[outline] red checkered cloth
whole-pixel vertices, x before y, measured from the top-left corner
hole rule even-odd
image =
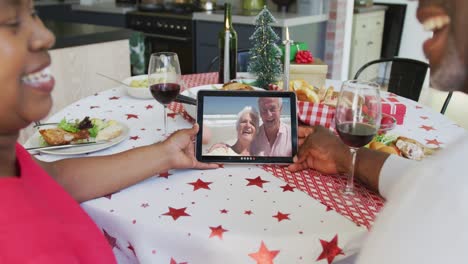
[[[356,182],[356,195],[346,199],[340,192],[342,188],[346,185],[346,177],[342,175],[324,175],[313,170],[305,170],[300,172],[294,173],[289,172],[285,167],[280,166],[262,165],[261,168],[286,182],[290,185],[306,193],[323,204],[327,206],[330,210],[334,210],[353,221],[354,223],[370,228],[377,214],[384,204],[384,199],[358,182]],[[298,104],[298,119],[304,123],[311,125],[322,125],[328,128],[333,128],[334,124],[333,120],[335,112],[334,108],[326,105],[309,103],[300,101]],[[203,85],[217,83],[217,73],[209,73],[184,75],[183,79],[187,88]],[[191,122],[195,122],[185,111],[181,103],[172,103],[168,107]]]
[[[283,180],[290,185],[306,193],[323,204],[329,209],[332,209],[359,225],[365,226],[369,229],[372,225],[377,214],[384,204],[384,199],[377,194],[371,191],[359,182],[355,182],[355,195],[348,198],[340,192],[346,186],[346,175],[325,175],[313,170],[304,170],[299,172],[293,173],[283,166],[261,165],[264,170]]]
[[[298,101],[298,119],[302,122],[308,125],[321,125],[327,128],[334,128],[335,107],[330,106],[323,104],[319,104],[301,101]]]

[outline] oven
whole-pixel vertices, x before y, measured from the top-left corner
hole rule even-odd
[[[193,30],[194,26],[191,13],[182,14],[134,11],[127,13],[127,27],[143,33],[145,37],[146,55],[146,63],[148,64],[149,54],[164,51],[169,51],[177,53],[179,58],[182,74],[186,74],[193,73],[195,68],[194,56],[195,57]]]

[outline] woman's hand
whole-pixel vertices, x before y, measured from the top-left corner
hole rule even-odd
[[[194,150],[194,141],[199,129],[198,123],[196,124],[190,129],[183,129],[178,131],[174,133],[163,142],[163,148],[168,155],[170,155],[171,169],[184,169],[188,168],[207,169],[214,169],[219,167],[219,164],[209,163],[202,163],[196,160]]]
[[[294,159],[294,164],[292,164],[288,167],[290,171],[294,172],[310,168],[325,174],[331,174],[348,172],[351,159],[349,148],[336,136],[331,131],[324,127],[320,126],[315,126],[310,128],[299,130],[298,136],[300,148],[297,155]]]

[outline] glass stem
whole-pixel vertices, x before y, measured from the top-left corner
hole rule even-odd
[[[169,135],[167,133],[168,130],[167,129],[167,107],[166,105],[162,105],[164,106],[164,118],[163,116],[164,120],[164,134],[165,136]]]
[[[357,151],[359,149],[351,147],[350,150],[352,156],[352,160],[349,174],[347,178],[347,181],[345,189],[345,193],[352,194],[354,193],[354,182],[355,164],[356,159]]]

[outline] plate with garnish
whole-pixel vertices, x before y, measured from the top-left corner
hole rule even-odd
[[[88,153],[102,150],[108,148],[117,144],[128,138],[129,128],[124,124],[114,120],[109,120],[85,117],[83,120],[70,120],[62,119],[60,123],[44,125],[37,127],[38,131],[32,136],[25,147],[29,152],[38,152],[55,155],[74,155]]]

